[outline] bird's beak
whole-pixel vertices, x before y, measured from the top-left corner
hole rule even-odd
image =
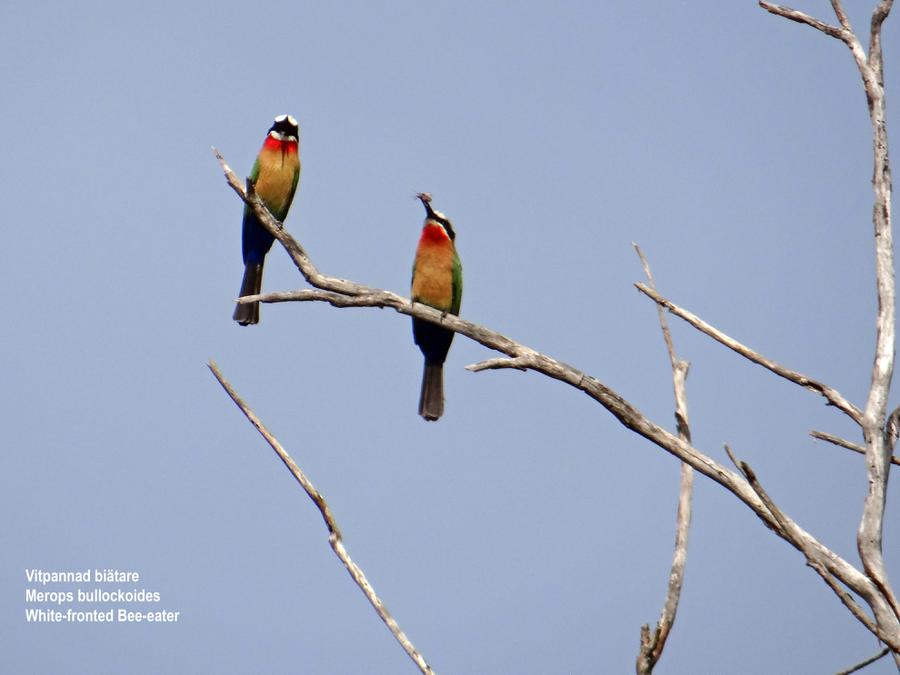
[[[430,204],[431,200],[431,195],[428,193],[418,193],[416,196],[422,203],[426,210],[428,217],[434,217],[434,212]]]

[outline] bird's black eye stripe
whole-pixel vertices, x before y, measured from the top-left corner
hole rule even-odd
[[[451,241],[455,241],[455,233],[451,223],[448,219],[438,216],[434,216],[433,219],[434,220],[442,225],[446,231]]]

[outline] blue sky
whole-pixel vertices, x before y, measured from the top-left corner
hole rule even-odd
[[[671,377],[653,306],[632,287],[643,275],[630,243],[643,245],[662,293],[769,356],[832,385],[858,405],[865,399],[874,340],[869,121],[856,67],[843,44],[742,2],[657,3],[153,3],[5,3],[0,9],[5,256],[6,320],[0,323],[4,444],[0,469],[2,631],[4,672],[220,672],[396,673],[416,672],[331,552],[317,511],[204,368],[211,357],[331,502],[351,552],[417,647],[440,673],[632,672],[641,624],[657,620],[670,561],[679,466],[671,457],[629,433],[588,397],[532,373],[464,371],[490,352],[457,337],[446,367],[446,415],[434,425],[416,416],[421,362],[407,319],[385,311],[263,305],[260,326],[240,329],[230,318],[240,279],[240,203],[223,181],[211,145],[245,176],[275,114],[290,113],[301,122],[303,178],[287,224],[324,272],[406,294],[422,213],[414,193],[425,190],[454,222],[466,278],[462,314],[590,373],[672,429]],[[835,672],[877,651],[874,641],[791,549],[721,488],[700,477],[680,615],[658,673]],[[859,440],[849,422],[815,396],[755,368],[673,319],[676,348],[692,365],[687,388],[695,446],[721,461],[728,442],[789,514],[840,554],[856,561],[855,532],[866,482],[861,458],[807,437],[814,428]],[[172,625],[32,625],[24,622],[25,569],[78,570],[90,567],[133,570],[182,618]],[[892,103],[900,87],[893,63],[900,34],[893,16],[885,25],[889,129],[900,124]],[[285,253],[274,248],[263,284],[269,291],[303,286]],[[885,554],[896,585],[900,579],[896,480],[890,488]],[[801,8],[830,20],[829,2],[809,0]],[[867,6],[850,13],[856,26],[867,26]],[[884,661],[866,672],[894,672]]]

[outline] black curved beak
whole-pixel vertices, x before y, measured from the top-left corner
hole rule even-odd
[[[431,200],[431,194],[423,192],[416,194],[417,198],[421,201],[426,210],[428,217],[434,217],[434,212],[430,204]]]

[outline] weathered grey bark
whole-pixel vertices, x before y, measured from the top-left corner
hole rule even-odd
[[[838,408],[859,424],[862,419],[862,411],[843,397],[837,390],[825,384],[784,366],[756,351],[724,333],[697,316],[660,295],[656,290],[638,282],[635,287],[657,303],[692,326],[745,358],[798,385],[820,394],[832,405]]]
[[[802,12],[763,1],[758,4],[769,12],[813,27],[845,43],[853,55],[862,79],[871,120],[873,139],[873,185],[874,197],[873,216],[877,299],[876,338],[870,386],[861,424],[866,450],[868,489],[857,534],[857,548],[866,574],[879,590],[880,602],[871,605],[877,621],[885,632],[897,632],[900,619],[900,606],[888,580],[883,557],[883,524],[889,471],[895,438],[887,424],[887,404],[895,360],[895,286],[891,214],[891,200],[892,188],[887,136],[881,34],[883,24],[892,8],[893,0],[881,0],[871,14],[868,54],[862,47],[839,0],[830,0],[840,27],[827,24]],[[900,653],[893,656],[900,669]]]
[[[809,432],[812,437],[825,441],[852,451],[862,455],[866,455],[866,447],[856,444],[834,435],[814,430]],[[895,465],[900,465],[900,458],[892,455],[891,463]]]
[[[674,625],[684,579],[689,532],[691,520],[694,471],[688,464],[682,462],[680,468],[679,498],[676,513],[676,532],[673,559],[671,566],[666,597],[655,629],[651,630],[649,624],[642,625],[640,635],[640,646],[636,663],[636,675],[650,675],[661,657],[669,635]],[[679,439],[688,445],[691,441],[687,404],[686,381],[690,363],[677,357],[666,317],[662,307],[657,305],[658,319],[672,369],[676,424]],[[656,288],[649,263],[638,245],[634,244],[635,251],[639,257],[651,288]]]
[[[426,675],[435,675],[433,671],[422,656],[399,626],[371,585],[360,567],[351,559],[343,543],[343,536],[326,500],[287,452],[242,399],[223,375],[215,363],[210,360],[208,367],[228,395],[276,453],[301,486],[318,509],[329,532],[329,543],[332,549],[390,631],[422,673]]]

